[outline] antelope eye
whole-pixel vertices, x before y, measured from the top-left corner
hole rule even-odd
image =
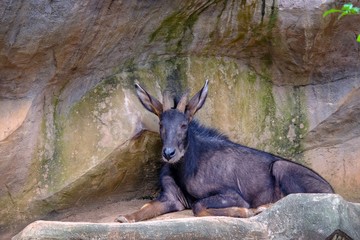
[[[181,125],[181,129],[185,130],[186,128],[187,130],[188,124],[186,123],[182,123]]]

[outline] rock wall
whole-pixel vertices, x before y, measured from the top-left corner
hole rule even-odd
[[[2,231],[15,222],[23,224],[65,207],[111,196],[119,200],[153,196],[157,189],[157,173],[160,166],[158,153],[161,144],[157,135],[157,120],[139,104],[134,94],[133,83],[138,81],[159,98],[163,89],[170,88],[179,91],[189,88],[195,93],[207,78],[211,81],[208,101],[197,117],[205,124],[219,129],[239,143],[269,151],[293,159],[313,168],[331,182],[337,192],[349,200],[360,201],[360,179],[358,175],[360,168],[360,108],[360,68],[359,45],[355,40],[355,32],[360,32],[359,16],[352,16],[338,20],[334,17],[322,18],[323,11],[336,5],[335,1],[256,1],[206,1],[202,0],[182,1],[72,1],[51,1],[32,0],[28,1],[5,1],[0,4],[1,17],[0,40],[0,204],[0,226]]]

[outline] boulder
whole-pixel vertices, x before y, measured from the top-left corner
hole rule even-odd
[[[344,239],[358,239],[360,235],[360,205],[348,202],[338,195],[314,194],[292,194],[274,204],[271,208],[256,216],[248,219],[244,219],[225,217],[208,217],[161,220],[125,224],[111,223],[65,222],[37,221],[29,225],[22,231],[11,239],[15,240],[38,239],[182,239],[186,238],[193,239],[246,239],[250,238],[263,239],[325,239],[333,234]]]
[[[334,233],[344,237],[346,233],[351,239],[358,239],[360,236],[360,230],[358,227],[360,223],[360,204],[346,201],[341,196],[334,194],[291,194],[280,201],[267,211],[260,215],[256,216],[254,220],[266,225],[271,239],[325,239]]]

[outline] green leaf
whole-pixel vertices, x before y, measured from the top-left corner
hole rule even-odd
[[[341,12],[343,11],[336,9],[331,9],[327,10],[327,11],[323,13],[323,17],[325,17],[330,14],[332,13]]]
[[[344,12],[340,15],[339,15],[338,19],[342,18],[342,17],[347,15],[350,14],[346,11]]]
[[[357,42],[359,42],[360,44],[360,33],[357,37]]]
[[[348,11],[352,9],[353,8],[353,4],[349,3],[348,4],[344,4],[341,10],[346,11]]]
[[[360,8],[356,7],[355,7],[350,10],[351,14],[359,14],[360,12]]]

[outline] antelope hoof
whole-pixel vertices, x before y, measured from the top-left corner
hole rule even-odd
[[[271,204],[267,204],[260,206],[254,210],[254,214],[256,215],[264,211],[272,206],[274,204],[269,203]]]
[[[124,223],[130,223],[130,221],[124,216],[120,216],[118,217],[114,220],[115,222]]]

